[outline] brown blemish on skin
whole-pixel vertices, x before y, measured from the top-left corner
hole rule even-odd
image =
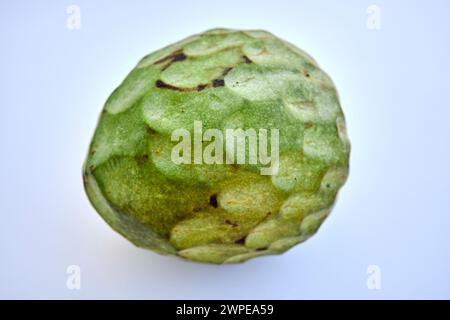
[[[310,122],[306,122],[308,123],[305,123],[305,129],[309,129],[315,126],[314,125],[314,124]]]
[[[157,86],[155,87],[166,89],[177,91],[186,91],[185,89],[176,87],[165,83],[166,82],[160,81],[162,80],[157,80],[155,84]]]
[[[156,86],[157,87],[163,89],[167,89],[175,91],[186,92],[197,91],[201,91],[208,87],[208,85],[201,84],[194,88],[182,88],[170,85],[160,80],[157,80],[155,84]]]
[[[217,208],[218,206],[217,198],[217,194],[214,194],[210,196],[209,203],[212,207]]]
[[[253,62],[253,61],[249,59],[245,54],[243,57],[245,63],[249,64]]]
[[[242,237],[242,238],[235,241],[235,244],[245,244],[246,237]]]
[[[310,78],[310,74],[307,70],[303,70],[303,74],[308,78]]]
[[[182,53],[176,55],[176,56],[173,57],[172,62],[174,62],[183,61],[187,59],[187,57],[184,53],[180,52]]]
[[[225,223],[232,226],[233,227],[238,227],[238,224],[234,223],[229,220],[225,220]]]
[[[214,79],[213,82],[213,87],[223,87],[225,85],[225,81],[222,79]]]
[[[224,69],[224,70],[222,74],[224,76],[225,76],[233,69],[231,67]]]
[[[187,56],[181,51],[183,50],[177,50],[171,54],[155,62],[154,61],[154,65],[160,65],[162,66],[161,70],[163,71],[165,70],[173,64],[173,63],[186,60],[187,58]]]
[[[191,92],[195,91],[199,92],[202,91],[207,88],[214,87],[221,87],[225,85],[225,83],[223,79],[215,79],[209,84],[201,84],[193,88],[182,88],[174,86],[171,85],[166,83],[161,80],[156,80],[155,85],[157,88],[173,90],[173,91],[186,92]]]
[[[157,131],[150,127],[147,127],[146,132],[147,130],[147,134],[152,135],[156,134],[157,132]]]
[[[181,61],[185,60],[187,57],[182,51],[183,50],[177,50],[171,54],[155,62],[154,64],[161,64],[166,62],[170,62],[164,67],[166,68],[172,63],[174,62]]]
[[[260,248],[257,248],[256,251],[263,251],[268,249],[268,247],[264,247]]]

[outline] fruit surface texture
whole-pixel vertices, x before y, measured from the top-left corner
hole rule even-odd
[[[335,87],[328,76],[307,53],[266,31],[214,29],[190,37],[148,55],[143,58],[108,99],[101,114],[83,169],[84,186],[91,203],[109,225],[137,246],[194,261],[219,264],[242,262],[255,257],[281,253],[311,237],[330,213],[338,192],[348,177],[350,147],[343,114]],[[261,174],[269,165],[260,162],[240,161],[224,152],[224,163],[193,160],[189,163],[175,163],[173,155],[179,140],[174,140],[174,132],[183,128],[195,139],[195,123],[200,124],[202,132],[225,132],[229,129],[256,132],[256,158],[262,148],[261,128],[268,133],[267,151],[274,150],[274,130],[278,131],[277,157],[272,160],[272,171]],[[200,144],[191,148],[206,152],[214,140],[200,136]],[[248,136],[244,148],[247,160],[252,150]],[[215,142],[226,150],[230,142],[216,138]],[[219,150],[215,149],[212,156],[219,156]]]

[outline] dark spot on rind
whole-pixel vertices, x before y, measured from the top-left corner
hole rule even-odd
[[[152,135],[156,134],[157,132],[157,131],[150,127],[147,127],[146,132],[147,130],[147,134]]]
[[[213,87],[221,87],[225,85],[225,81],[222,79],[214,79],[213,82]]]
[[[224,69],[224,70],[222,74],[224,76],[225,76],[233,69],[231,67]]]
[[[201,91],[207,88],[208,86],[209,85],[201,84],[194,88],[182,88],[170,85],[166,83],[161,80],[157,80],[155,83],[155,85],[157,88],[173,90],[174,91],[186,92],[193,91]]]
[[[154,65],[162,65],[162,70],[165,70],[171,65],[175,62],[183,61],[187,59],[187,56],[181,51],[183,50],[177,50],[171,54],[155,62],[154,61]]]
[[[217,194],[214,194],[210,196],[209,203],[212,207],[217,208],[218,206],[217,198]]]
[[[232,226],[233,227],[238,227],[238,224],[234,223],[229,220],[225,220],[225,223]]]
[[[268,247],[264,247],[260,248],[257,248],[256,251],[263,251],[268,249]]]
[[[176,55],[176,56],[173,57],[172,62],[182,61],[186,59],[187,57],[184,53],[180,52],[182,53]]]
[[[246,55],[243,56],[244,62],[244,63],[248,63],[247,64],[254,62],[253,61],[249,59]]]
[[[176,91],[185,91],[184,89],[180,88],[167,84],[164,82],[160,80],[157,80],[155,84],[158,88],[168,89]]]
[[[177,50],[169,55],[160,59],[153,64],[160,64],[169,61],[171,61],[171,63],[177,61],[182,61],[186,59],[187,58],[185,54],[181,51],[183,50]]]
[[[245,244],[246,237],[243,237],[235,241],[235,244]]]

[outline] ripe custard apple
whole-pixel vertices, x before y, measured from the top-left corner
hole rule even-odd
[[[163,254],[170,254],[194,261],[219,264],[242,262],[254,257],[281,253],[311,237],[331,211],[339,188],[345,183],[348,173],[350,145],[346,133],[344,117],[333,82],[305,52],[265,31],[243,31],[223,29],[214,29],[188,38],[145,56],[107,100],[98,123],[83,170],[84,186],[91,203],[109,225],[136,245]]]

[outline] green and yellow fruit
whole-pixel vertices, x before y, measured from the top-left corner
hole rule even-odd
[[[265,31],[243,31],[215,29],[188,38],[144,57],[107,100],[97,126],[83,171],[85,189],[92,204],[109,225],[139,247],[196,261],[214,263],[238,263],[258,256],[281,253],[312,236],[330,212],[339,189],[347,179],[350,147],[346,133],[344,117],[333,82],[305,52]],[[202,124],[203,133],[208,129],[256,129],[279,129],[279,161],[273,174],[261,175],[262,163],[174,163],[172,154],[177,142],[172,139],[173,132],[183,127],[194,135],[194,122]],[[209,142],[201,141],[200,149],[204,151]],[[247,157],[251,150],[246,146]],[[270,141],[268,148],[275,148]]]

